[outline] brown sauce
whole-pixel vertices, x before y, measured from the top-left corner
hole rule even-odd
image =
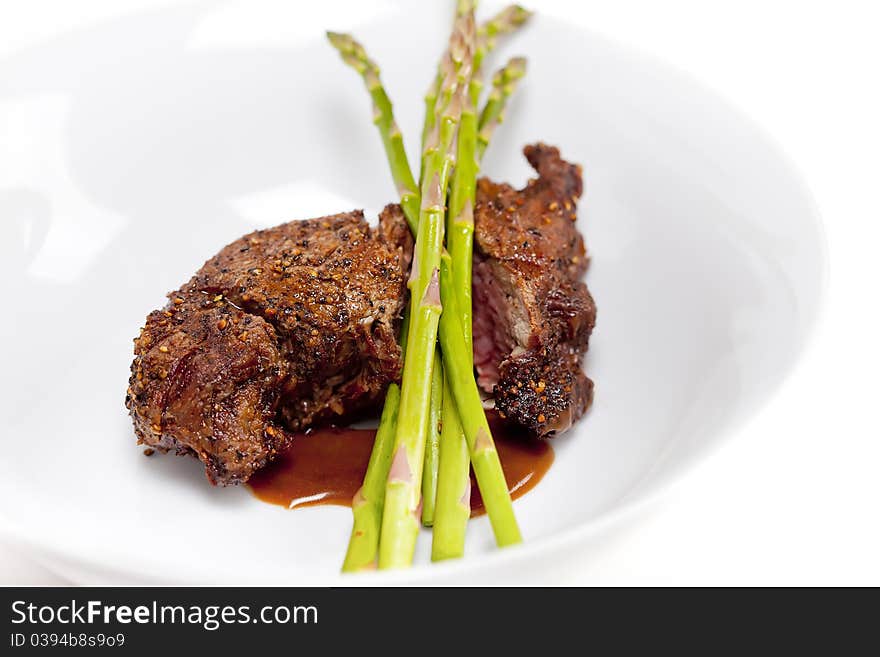
[[[257,498],[266,502],[292,508],[326,504],[349,506],[352,498],[361,485],[369,459],[376,430],[327,427],[297,436],[289,449],[270,465],[254,475],[248,483]],[[554,456],[552,448],[546,441],[539,441],[520,430],[504,425],[493,411],[488,416],[504,472],[513,499],[520,497],[537,485],[552,464]],[[485,513],[478,487],[473,483],[471,499],[472,516]]]

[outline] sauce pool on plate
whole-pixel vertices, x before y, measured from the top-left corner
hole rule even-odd
[[[376,429],[361,429],[326,427],[296,436],[290,448],[278,457],[275,462],[255,474],[249,481],[249,485],[256,497],[263,501],[291,508],[328,504],[350,506],[352,498],[361,485],[368,464]],[[521,497],[538,483],[552,464],[555,455],[547,440],[537,440],[519,429],[504,424],[495,412],[488,412],[488,417],[512,499]],[[472,481],[471,516],[484,514],[484,509],[477,485]]]

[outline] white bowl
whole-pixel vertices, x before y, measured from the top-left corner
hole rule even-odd
[[[210,488],[195,459],[140,455],[123,403],[134,338],[146,315],[221,246],[255,227],[360,207],[374,212],[394,195],[362,83],[324,42],[322,29],[353,27],[380,63],[412,154],[417,148],[423,93],[444,40],[445,11],[411,3],[382,3],[378,10],[362,3],[328,2],[315,17],[293,20],[284,3],[207,7],[201,4],[130,15],[72,33],[0,62],[0,140],[6,159],[0,172],[0,261],[7,287],[1,334],[4,347],[0,404],[5,423],[0,468],[0,532],[51,568],[82,582],[336,584],[350,525],[350,511],[330,506],[291,511],[257,502],[246,489]],[[566,157],[584,165],[586,191],[578,219],[593,257],[588,282],[598,303],[598,324],[585,367],[596,382],[595,406],[573,430],[555,440],[556,462],[543,482],[515,505],[527,543],[501,552],[495,549],[485,517],[471,522],[465,559],[437,566],[429,564],[426,532],[411,571],[341,580],[347,583],[418,581],[518,581],[516,571],[573,552],[683,475],[772,395],[791,368],[817,318],[825,282],[825,247],[816,210],[791,165],[749,120],[686,76],[583,30],[540,16],[490,60],[492,67],[514,52],[528,54],[530,68],[486,157],[485,173],[520,185],[530,173],[518,150],[536,139],[559,145]]]

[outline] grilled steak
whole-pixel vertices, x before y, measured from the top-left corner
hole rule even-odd
[[[379,402],[388,383],[400,379],[401,352],[396,339],[412,245],[400,207],[389,205],[380,216],[379,228],[369,229],[361,211],[290,223],[239,238],[207,262],[185,286],[170,295],[166,307],[150,314],[135,344],[135,355],[126,402],[140,443],[161,449],[194,454],[203,461],[210,481],[223,484],[245,481],[291,441],[292,433],[317,422],[341,418]]]
[[[389,204],[381,214],[378,228],[370,230],[361,211],[290,223],[241,237],[208,261],[184,287],[169,295],[169,304],[149,315],[136,344],[126,400],[140,444],[200,457],[213,484],[244,482],[290,443],[294,432],[323,421],[338,420],[378,403],[388,383],[399,379],[402,365],[397,337],[413,243],[399,206]],[[582,238],[575,227],[576,203],[582,192],[580,168],[562,160],[556,148],[539,144],[525,148],[525,156],[540,175],[521,190],[483,178],[478,182],[475,212],[474,294],[474,355],[480,386],[493,394],[500,414],[541,436],[563,431],[584,413],[592,399],[592,384],[580,367],[595,320],[595,306],[582,278],[588,262]]]
[[[481,387],[494,394],[496,408],[505,417],[542,436],[564,431],[585,412],[592,400],[592,384],[580,367],[595,322],[596,308],[586,285],[580,280],[588,265],[583,239],[575,227],[576,203],[582,192],[581,168],[561,159],[558,149],[539,144],[524,148],[525,157],[540,175],[521,190],[483,178],[478,182],[475,227],[473,330],[475,363]]]

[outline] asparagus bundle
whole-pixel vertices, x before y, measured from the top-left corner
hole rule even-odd
[[[412,321],[404,364],[395,456],[388,479],[379,551],[379,568],[408,566],[412,562],[419,526],[417,517],[420,500],[422,470],[430,403],[430,385],[441,310],[439,268],[444,234],[445,202],[449,177],[455,158],[455,138],[471,72],[475,35],[473,8],[469,12],[456,18],[448,50],[442,65],[444,75],[437,101],[435,123],[424,148],[423,159],[426,163],[421,188],[421,209],[410,281]]]
[[[472,277],[475,188],[480,159],[485,148],[480,148],[475,103],[479,96],[474,90],[476,79],[475,73],[465,109],[462,114],[458,143],[457,163],[450,198],[447,242],[450,259],[449,267],[452,280],[447,283],[453,290],[467,357],[472,371]],[[432,546],[432,560],[441,560],[463,556],[467,520],[469,516],[469,452],[457,409],[448,409],[449,420],[442,436],[442,474],[438,478],[436,521]],[[525,73],[525,59],[515,58],[493,77],[493,90],[482,114],[497,122],[516,82]],[[443,403],[448,406],[457,403],[446,395]]]
[[[464,528],[470,512],[468,462],[470,456],[498,545],[507,545],[521,541],[509,495],[473,375],[470,317],[474,187],[479,159],[494,128],[501,119],[503,106],[524,71],[521,60],[514,60],[493,78],[493,91],[479,118],[475,110],[480,94],[479,66],[486,53],[495,47],[495,36],[513,31],[531,15],[519,6],[509,7],[476,29],[474,21],[474,1],[459,0],[450,41],[426,100],[426,114],[418,191],[408,161],[390,100],[381,83],[378,67],[351,36],[329,32],[327,37],[345,61],[361,75],[374,103],[374,115],[404,213],[416,239],[409,285],[411,298],[404,320],[401,338],[405,355],[402,385],[390,385],[363,485],[353,500],[353,526],[343,571],[375,567],[377,560],[380,568],[409,566],[415,547],[420,506],[425,525],[435,524],[434,559],[462,555]],[[451,186],[447,239],[452,257],[442,249],[446,227],[446,193]],[[442,366],[437,344],[438,329],[443,350]]]
[[[465,342],[469,353],[472,349],[471,328],[471,264],[472,242],[472,214],[477,169],[475,143],[477,132],[476,106],[480,97],[482,86],[480,66],[485,55],[496,46],[496,35],[510,33],[524,23],[531,14],[526,10],[513,4],[478,27],[471,78],[459,126],[456,168],[451,186],[447,240],[450,251],[460,264],[457,270],[461,272],[455,287],[459,296]],[[451,396],[447,394],[443,399],[446,434],[443,438],[449,444],[444,451],[446,463],[442,480],[439,475],[439,465],[433,461],[434,453],[439,459],[439,450],[429,434],[427,467],[423,480],[423,525],[433,525],[436,495],[443,496],[441,518],[432,538],[439,548],[432,555],[433,559],[450,558],[463,555],[466,518],[458,509],[463,506],[469,507],[469,501],[465,499],[465,487],[469,491],[469,463],[465,440]],[[423,134],[423,145],[433,125],[432,106],[436,103],[437,87],[442,77],[439,70],[425,98],[426,112]],[[457,10],[458,17],[473,9],[473,4],[467,0],[459,0]],[[437,491],[441,480],[445,482],[442,493]],[[470,233],[463,225],[470,221]]]

